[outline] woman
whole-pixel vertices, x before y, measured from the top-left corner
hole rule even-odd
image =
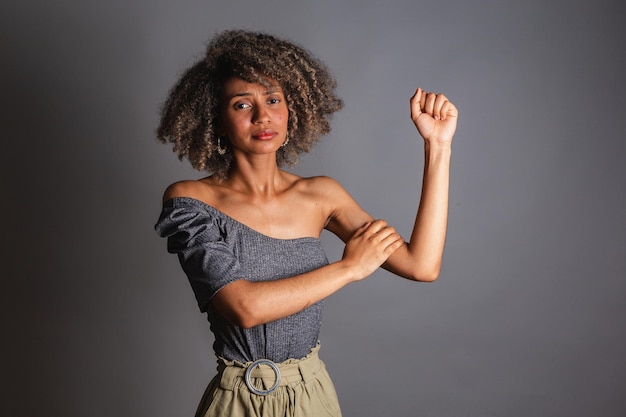
[[[417,281],[434,281],[439,273],[446,233],[450,152],[457,119],[457,109],[444,95],[427,93],[418,88],[410,101],[411,117],[425,142],[425,166],[421,199],[412,236],[407,244],[387,222],[371,218],[336,181],[327,177],[303,178],[279,169],[284,163],[292,164],[330,129],[330,117],[343,106],[334,93],[335,83],[325,66],[303,49],[291,43],[266,34],[241,31],[228,31],[218,34],[208,46],[206,56],[190,68],[172,90],[163,108],[158,137],[164,142],[170,142],[181,159],[187,157],[195,168],[211,172],[205,179],[176,182],[165,190],[161,215],[155,229],[168,240],[168,251],[176,253],[189,279],[202,312],[207,312],[215,338],[214,349],[218,358],[218,375],[211,381],[198,408],[197,416],[297,415],[302,416],[341,415],[335,391],[322,362],[318,359],[318,338],[324,299],[345,285],[364,279],[381,266],[397,275]],[[323,228],[335,234],[346,243],[342,260],[329,264],[318,241]]]

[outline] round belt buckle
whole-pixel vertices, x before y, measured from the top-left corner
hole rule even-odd
[[[278,387],[281,378],[280,371],[277,365],[273,362],[267,359],[262,359],[255,361],[246,369],[245,376],[245,382],[249,390],[255,394],[260,395],[267,395],[274,391]],[[274,371],[276,375],[276,380],[273,386],[266,390],[260,390],[253,385],[251,381],[251,373],[253,369],[261,364],[265,364],[271,367]]]

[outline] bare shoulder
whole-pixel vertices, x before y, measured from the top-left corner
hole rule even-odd
[[[338,236],[345,242],[350,238],[356,229],[374,218],[364,211],[343,186],[333,178],[325,176],[320,176],[306,179],[307,187],[314,196],[315,194],[316,202],[321,205],[326,218],[326,223],[324,227]]]
[[[339,182],[332,178],[327,176],[314,176],[316,177],[302,178],[298,181],[300,186],[305,191],[313,193],[320,197],[335,198],[342,194],[347,194],[346,190],[342,186]]]
[[[315,200],[317,204],[321,205],[328,216],[330,220],[347,211],[350,212],[352,208],[358,207],[357,203],[343,186],[336,180],[327,176],[318,176],[314,177],[301,179],[301,186],[304,192]]]
[[[163,200],[164,202],[173,198],[187,197],[197,199],[203,201],[211,200],[211,197],[215,192],[209,177],[209,178],[198,180],[185,180],[176,182],[167,187],[163,195]]]

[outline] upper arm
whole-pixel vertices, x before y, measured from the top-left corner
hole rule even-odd
[[[331,178],[327,177],[323,177],[321,181],[320,188],[329,214],[325,228],[339,237],[342,241],[347,242],[357,229],[369,221],[373,220],[373,217],[365,211],[343,187],[338,182]]]
[[[324,185],[325,195],[329,202],[331,209],[331,213],[327,224],[325,228],[338,236],[342,241],[346,242],[350,239],[357,229],[366,223],[375,219],[370,214],[365,211],[339,183],[332,179],[328,178]],[[423,278],[414,273],[415,269],[414,267],[417,263],[415,257],[410,253],[406,244],[395,251],[381,267],[399,276],[410,279],[420,281],[430,281],[431,279]]]

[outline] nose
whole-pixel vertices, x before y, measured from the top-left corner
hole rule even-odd
[[[255,106],[255,110],[253,114],[253,122],[256,123],[266,123],[270,121],[270,117],[268,112],[266,108],[262,105]]]

